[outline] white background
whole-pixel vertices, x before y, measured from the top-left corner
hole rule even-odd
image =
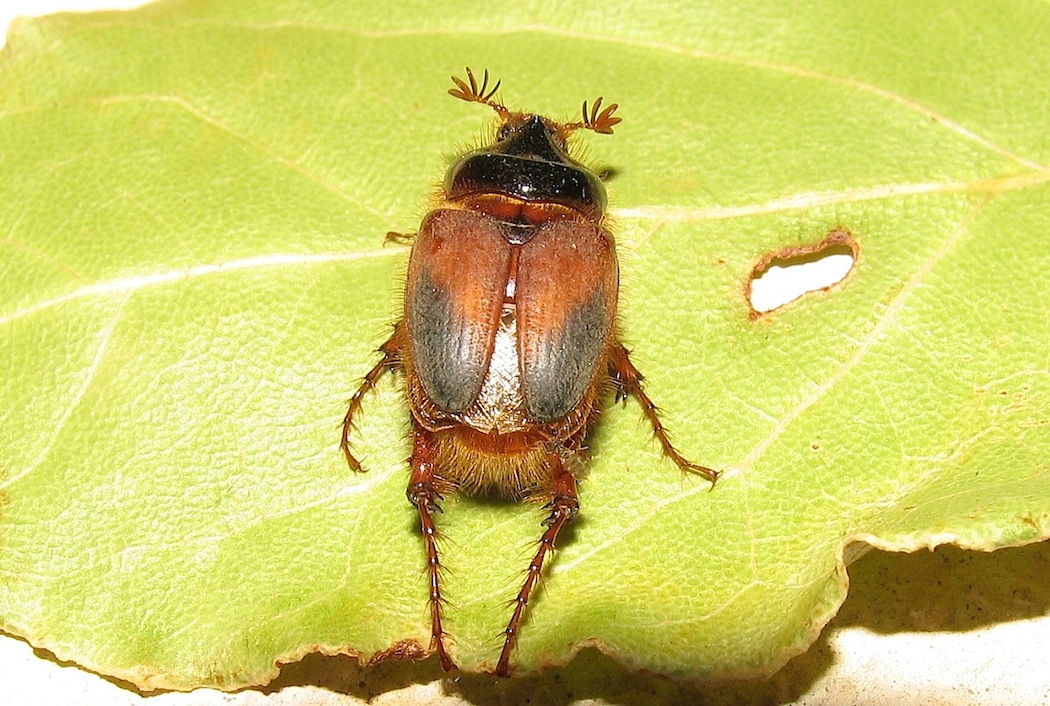
[[[794,662],[772,681],[780,687],[777,702],[815,704],[866,704],[901,703],[948,704],[1050,704],[1050,616],[1014,620],[1004,617],[988,625],[962,632],[886,630],[877,617],[863,623],[831,628],[817,648],[831,657],[818,658],[816,650]],[[125,705],[176,706],[214,704],[344,704],[354,698],[313,686],[287,686],[272,694],[250,691],[229,695],[203,690],[187,694],[167,694],[146,699],[137,693],[71,665],[61,665],[42,652],[39,656],[25,642],[0,634],[0,703],[16,704]],[[839,255],[783,277],[768,276],[756,288],[755,308],[770,308],[807,290],[824,286],[844,276],[851,260]],[[1000,552],[974,574],[976,595],[987,595],[989,584],[1024,583],[1025,569],[1041,562],[1045,572],[1048,553],[1040,548],[1025,548],[1012,555]],[[113,0],[0,0],[0,31],[6,36],[7,25],[15,16],[48,14],[52,12],[134,8],[141,2]],[[423,683],[387,693],[379,703],[406,703],[439,697],[440,685]],[[894,575],[906,561],[884,556],[878,565],[888,567],[889,598],[875,599],[859,612],[879,614],[879,600],[893,601],[893,582],[906,580]],[[1050,609],[1047,590],[1035,588],[1036,613]],[[320,662],[320,675],[305,672],[301,684],[325,683],[325,663]],[[764,689],[743,688],[739,695],[745,701]],[[955,559],[959,572],[973,571],[964,560]],[[1043,587],[1050,582],[1050,576],[1044,573],[1034,580]],[[887,590],[885,586],[863,587],[874,593]],[[903,610],[900,605],[886,606],[886,613]],[[734,698],[720,691],[719,703]],[[362,672],[364,680],[374,677],[374,671]],[[603,693],[608,700],[617,702],[616,694]],[[802,692],[793,684],[805,684]]]

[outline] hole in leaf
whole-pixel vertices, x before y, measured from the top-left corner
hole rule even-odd
[[[754,268],[746,289],[746,295],[751,309],[751,319],[756,318],[799,298],[810,292],[829,289],[846,278],[856,263],[860,247],[847,230],[835,229],[818,245],[791,247],[766,255]]]

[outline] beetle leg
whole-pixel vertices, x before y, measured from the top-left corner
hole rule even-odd
[[[434,455],[430,433],[417,426],[414,432],[413,452],[410,459],[411,477],[407,492],[408,499],[417,509],[426,552],[429,584],[429,601],[431,616],[431,649],[436,651],[442,670],[449,671],[455,669],[456,665],[448,655],[444,642],[445,633],[442,627],[442,607],[444,602],[440,592],[439,580],[441,567],[437,547],[437,532],[433,520],[433,513],[440,512],[438,502],[441,498],[435,486],[435,476]]]
[[[385,246],[389,244],[400,245],[411,245],[416,237],[416,233],[402,233],[391,231],[386,233],[383,244]]]
[[[351,451],[349,436],[353,426],[353,418],[362,406],[363,397],[376,386],[377,382],[385,371],[397,369],[400,365],[401,340],[400,334],[401,326],[397,325],[394,334],[378,349],[383,355],[381,360],[367,373],[358,389],[351,398],[343,423],[340,447],[351,469],[357,472],[364,472],[363,467]]]
[[[616,344],[611,354],[609,369],[616,388],[616,401],[624,400],[632,394],[639,400],[644,414],[652,427],[654,435],[659,442],[664,453],[683,471],[699,475],[714,484],[719,476],[719,472],[692,462],[687,459],[674,447],[660,418],[658,409],[642,388],[643,376],[630,360],[627,349],[621,344]]]
[[[578,512],[579,508],[575,477],[565,468],[559,453],[551,452],[554,480],[553,496],[547,506],[552,512],[544,522],[546,529],[541,538],[535,555],[529,565],[525,581],[514,602],[514,611],[506,629],[504,643],[495,672],[498,676],[510,676],[510,655],[515,645],[521,621],[530,599],[531,594],[541,575],[544,559],[549,552],[553,552],[558,535],[564,525],[573,520]]]

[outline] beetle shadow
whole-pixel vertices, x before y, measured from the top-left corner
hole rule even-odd
[[[291,686],[311,685],[368,700],[395,690],[443,679],[443,691],[473,704],[565,703],[586,698],[629,706],[657,703],[754,704],[784,704],[799,700],[837,661],[828,636],[840,628],[859,627],[886,634],[904,631],[963,631],[989,625],[1044,615],[1050,611],[1050,582],[1039,580],[1050,568],[1050,541],[988,553],[970,552],[951,547],[906,554],[873,551],[850,566],[851,590],[841,609],[810,649],[793,659],[771,677],[717,682],[683,682],[627,667],[591,646],[583,648],[565,665],[548,668],[536,674],[509,679],[473,674],[444,675],[433,658],[418,662],[390,661],[362,668],[354,658],[310,655],[299,662],[284,666],[278,678],[262,690],[269,694]]]

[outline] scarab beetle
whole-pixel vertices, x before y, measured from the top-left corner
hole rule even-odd
[[[499,82],[489,89],[487,70],[479,86],[470,69],[448,92],[458,99],[490,106],[501,121],[493,144],[461,155],[446,173],[439,205],[425,216],[412,244],[403,303],[405,312],[380,350],[383,358],[371,369],[350,401],[340,445],[354,471],[363,470],[350,448],[349,437],[363,398],[386,370],[404,373],[413,428],[408,498],[418,513],[426,553],[432,647],[445,671],[456,668],[445,643],[440,564],[433,517],[443,496],[451,492],[488,493],[543,503],[550,513],[506,628],[496,673],[507,676],[520,625],[548,554],[554,548],[560,531],[578,513],[577,479],[587,450],[587,440],[609,395],[620,401],[634,394],[665,453],[680,468],[715,482],[718,472],[688,461],[672,446],[656,408],[641,386],[642,378],[619,339],[616,321],[619,275],[613,235],[605,228],[606,192],[602,179],[571,155],[568,139],[578,129],[608,134],[619,121],[615,103],[601,110],[602,98],[583,106],[582,121],[561,123],[537,114],[510,111],[494,98]]]

